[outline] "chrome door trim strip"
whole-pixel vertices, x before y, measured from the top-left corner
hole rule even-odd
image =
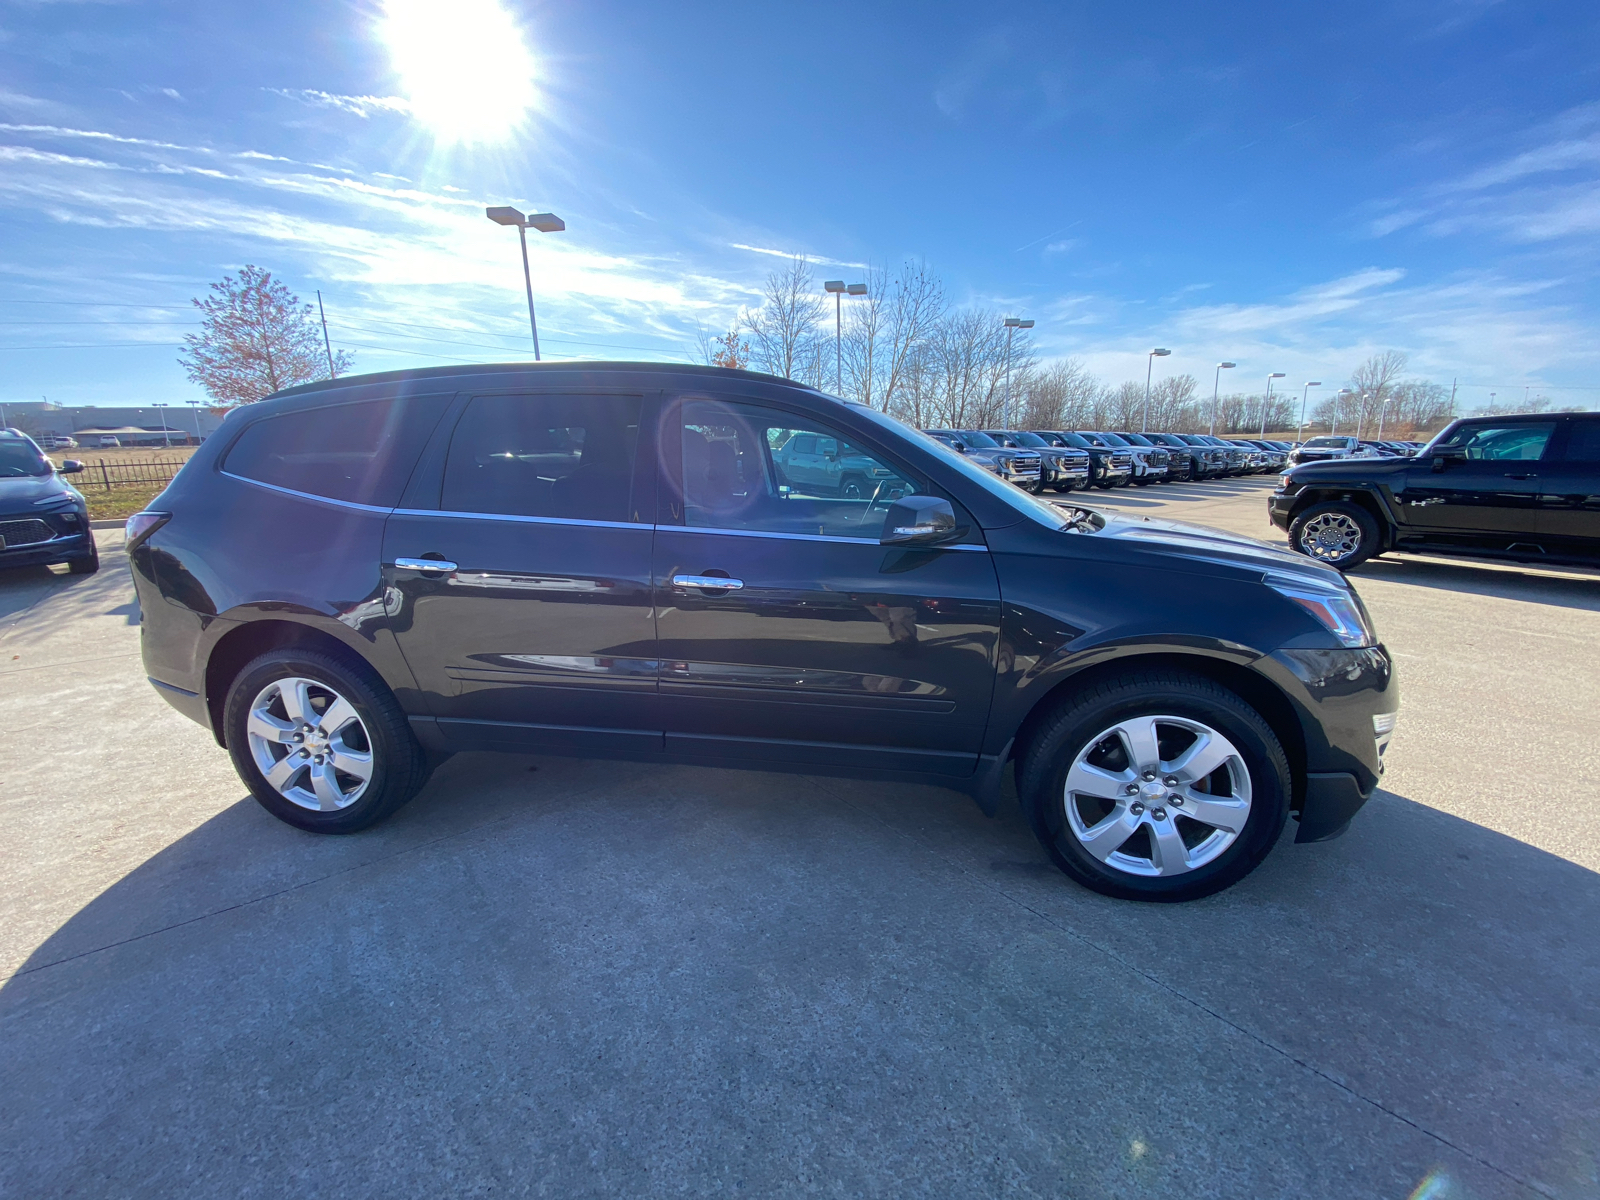
[[[396,511],[392,508],[367,505],[356,502],[312,494],[257,480],[223,470],[218,473],[231,479],[281,494],[326,505],[386,516]]]
[[[655,527],[658,532],[680,532],[700,534],[747,537],[797,541],[878,546],[883,545],[877,538],[856,538],[840,536],[802,534],[754,530],[660,524]],[[987,552],[987,546],[979,544],[956,544],[925,548],[931,549]],[[920,547],[902,546],[885,546],[896,549],[916,549]]]
[[[652,524],[640,522],[619,522],[583,519],[546,517],[514,514],[504,514],[469,512],[449,510],[425,510],[396,508],[391,513],[398,516],[484,520],[579,527],[649,530],[653,528]]]

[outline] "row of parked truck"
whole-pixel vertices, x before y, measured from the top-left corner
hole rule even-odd
[[[1210,435],[1155,432],[1024,430],[969,430],[931,429],[924,432],[954,450],[975,460],[997,475],[1036,494],[1051,488],[1060,493],[1086,487],[1109,488],[1173,481],[1191,481],[1277,472],[1287,465],[1294,447],[1291,443],[1261,439],[1226,439]]]

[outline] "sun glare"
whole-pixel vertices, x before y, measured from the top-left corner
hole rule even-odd
[[[534,105],[536,63],[512,14],[493,0],[385,0],[379,33],[388,50],[414,117],[442,143],[493,143],[509,137]]]

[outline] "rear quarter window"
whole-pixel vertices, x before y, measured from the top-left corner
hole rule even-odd
[[[441,396],[369,401],[301,410],[261,420],[247,427],[226,455],[223,471],[254,481],[327,498],[383,507],[397,504],[414,465],[450,398]]]

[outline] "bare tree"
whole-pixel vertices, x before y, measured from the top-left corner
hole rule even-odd
[[[915,370],[926,371],[926,361],[920,361],[926,343],[946,310],[942,285],[928,270],[925,263],[906,261],[891,281],[886,271],[875,272],[869,278],[867,303],[852,310],[860,315],[852,330],[852,359],[857,399],[886,411],[897,404],[914,362],[920,362]]]
[[[1148,424],[1150,430],[1187,432],[1202,427],[1199,419],[1198,382],[1192,374],[1185,373],[1164,378],[1151,388]],[[1131,425],[1125,428],[1136,428]]]
[[[1030,374],[1023,384],[1021,410],[1026,429],[1069,429],[1086,428],[1104,390],[1099,380],[1076,357],[1056,360]]]
[[[215,402],[224,405],[251,403],[284,388],[329,377],[329,365],[321,331],[311,306],[303,303],[267,271],[248,264],[238,273],[211,285],[211,296],[192,301],[202,314],[202,331],[187,336],[179,360],[191,381],[201,386]],[[342,350],[333,356],[334,375],[347,371],[351,360]]]
[[[744,314],[743,323],[750,336],[750,360],[762,371],[812,384],[822,384],[821,322],[824,310],[824,298],[816,289],[814,274],[807,258],[802,255],[767,276],[762,307]]]
[[[1380,410],[1392,391],[1399,376],[1404,373],[1408,364],[1408,358],[1402,351],[1388,350],[1368,357],[1352,374],[1348,386],[1353,395],[1348,398],[1354,411],[1354,427],[1351,432],[1360,437],[1368,426],[1376,427]]]

